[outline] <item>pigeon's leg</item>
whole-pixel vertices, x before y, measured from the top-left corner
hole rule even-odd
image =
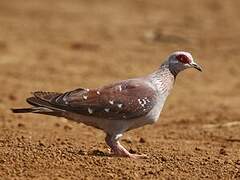
[[[136,154],[132,154],[127,150],[120,144],[119,139],[122,135],[123,134],[120,134],[116,135],[107,135],[105,139],[105,140],[107,144],[111,149],[111,151],[113,154],[113,155],[125,157],[136,158],[134,159],[139,158],[146,158],[147,156],[143,154],[144,155]]]

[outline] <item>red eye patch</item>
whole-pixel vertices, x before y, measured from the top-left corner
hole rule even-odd
[[[185,64],[190,63],[190,60],[186,55],[180,54],[176,56],[176,59],[181,62]]]

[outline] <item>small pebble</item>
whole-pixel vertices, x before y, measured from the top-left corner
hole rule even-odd
[[[60,124],[58,123],[53,124],[57,127],[60,127]]]
[[[128,151],[132,154],[136,154],[136,150],[133,150],[132,148]]]
[[[71,130],[73,127],[69,125],[64,125],[64,129],[67,130]]]
[[[222,148],[221,148],[219,152],[219,153],[223,155],[227,155],[226,150]]]
[[[26,125],[22,123],[18,123],[17,126],[21,128],[24,128],[25,126]]]
[[[140,143],[145,143],[147,141],[145,139],[141,137],[139,140]]]
[[[11,94],[8,96],[9,100],[13,101],[17,100],[17,97],[15,95]]]

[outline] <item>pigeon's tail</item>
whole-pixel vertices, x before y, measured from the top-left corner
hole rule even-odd
[[[63,112],[61,111],[52,110],[48,108],[42,107],[31,107],[29,108],[13,108],[10,110],[14,113],[35,113],[49,115],[60,117],[63,117]]]
[[[31,107],[29,108],[13,108],[11,109],[13,113],[32,113],[41,111],[41,107]]]
[[[64,110],[57,107],[52,104],[51,103],[36,96],[32,97],[27,98],[27,102],[33,106],[34,107],[24,108],[15,108],[11,109],[13,113],[35,113],[49,115],[60,117],[64,116]],[[49,96],[50,93],[46,94]],[[56,95],[56,94],[57,93],[53,94]],[[41,92],[36,92],[39,93]]]

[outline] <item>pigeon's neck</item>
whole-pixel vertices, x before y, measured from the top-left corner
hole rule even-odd
[[[169,66],[166,64],[162,64],[159,69],[150,75],[151,82],[152,82],[157,89],[160,94],[164,94],[167,93],[167,95],[172,88],[175,80],[175,76],[170,70]]]
[[[160,71],[166,69],[168,69],[175,78],[177,77],[175,76],[177,76],[179,72],[183,70],[181,66],[177,66],[177,64],[172,63],[171,65],[168,60],[166,62],[161,65],[159,69]]]

